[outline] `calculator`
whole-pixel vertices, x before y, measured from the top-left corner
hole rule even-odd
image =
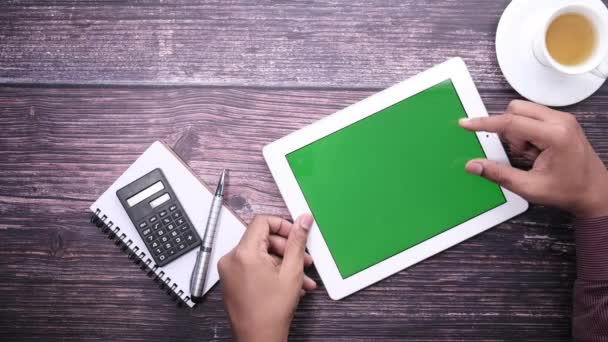
[[[163,266],[171,262],[200,245],[200,238],[170,185],[160,168],[156,168],[140,178],[118,190],[116,194],[157,265]]]

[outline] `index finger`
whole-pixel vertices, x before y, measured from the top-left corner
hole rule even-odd
[[[292,224],[286,220],[276,216],[260,215],[256,215],[247,228],[241,239],[240,244],[247,246],[260,246],[268,250],[269,241],[268,236],[272,233],[280,234],[285,232],[289,232]]]
[[[547,129],[547,124],[527,117],[515,115],[509,113],[505,114],[484,117],[478,117],[465,119],[461,119],[459,123],[462,127],[470,131],[481,131],[497,133],[500,135],[516,136],[532,143],[542,150],[549,144],[551,137],[551,131]]]
[[[505,112],[523,116],[538,120],[545,121],[549,121],[555,117],[557,111],[551,109],[542,105],[527,101],[519,100],[512,100],[508,105]]]

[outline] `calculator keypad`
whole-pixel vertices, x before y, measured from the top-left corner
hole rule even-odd
[[[200,243],[200,239],[187,218],[183,213],[178,203],[168,203],[154,214],[139,221],[136,226],[148,248],[152,252],[152,256],[157,264],[163,266],[194,248]]]

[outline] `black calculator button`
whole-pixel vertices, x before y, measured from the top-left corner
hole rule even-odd
[[[150,246],[154,249],[155,248],[157,248],[161,246],[160,242],[158,241],[153,241]]]
[[[168,250],[169,248],[170,250],[173,246],[173,244],[171,242],[167,242],[163,244],[163,247]]]
[[[183,217],[179,217],[181,218],[177,218],[175,221],[176,225],[180,226],[181,225],[185,223],[185,221]]]
[[[173,238],[179,235],[179,232],[176,230],[175,230],[171,232],[170,235],[172,238]]]
[[[192,244],[196,242],[196,239],[192,233],[186,233],[182,235],[184,239],[187,244]]]
[[[160,254],[158,257],[159,261],[161,261],[161,262],[167,259],[167,255],[163,253],[164,254]]]
[[[163,253],[163,249],[160,247],[156,248],[154,248],[153,251],[154,255],[158,256],[159,255]]]
[[[189,227],[186,223],[186,225],[180,227],[180,231],[183,232],[189,231]]]
[[[177,211],[172,214],[173,218],[180,218],[182,216],[181,211]]]
[[[163,224],[165,224],[166,225],[171,223],[172,222],[171,218],[167,217],[162,219]]]
[[[174,238],[173,241],[175,244],[179,244],[183,242],[184,240],[184,238],[180,236],[178,236]]]
[[[148,234],[152,233],[152,229],[151,228],[147,228],[142,231],[142,235],[145,236],[150,235]]]
[[[164,217],[167,215],[167,211],[165,210],[163,210],[159,212],[159,217],[163,218]]]
[[[157,220],[158,222],[158,218],[157,216],[153,216],[151,217],[150,217],[148,221],[152,224],[156,222]]]
[[[162,227],[162,224],[160,223],[155,223],[152,225],[152,229],[155,231]]]
[[[171,231],[176,228],[176,225],[173,223],[171,223],[167,225],[166,228],[169,231]]]
[[[165,242],[169,241],[169,237],[165,236],[162,236],[160,239],[160,241],[163,243],[167,243]]]
[[[176,250],[177,249],[173,248],[169,250],[168,249],[167,254],[168,256],[172,256],[176,254]]]
[[[163,229],[159,229],[156,233],[157,236],[160,237],[166,234],[166,231]]]
[[[147,242],[151,242],[155,240],[157,238],[153,235],[155,234],[151,234],[145,237],[145,238]]]
[[[170,212],[171,211],[173,211],[177,209],[177,205],[173,204],[169,207]]]
[[[180,243],[182,244],[178,244],[177,247],[178,250],[183,250],[188,246],[184,243]]]
[[[148,226],[147,222],[144,221],[138,224],[139,229],[143,229],[147,227]]]

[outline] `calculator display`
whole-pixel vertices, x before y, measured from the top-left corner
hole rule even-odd
[[[133,196],[126,200],[128,204],[131,208],[132,207],[159,191],[164,189],[163,182],[159,181],[150,186]]]
[[[149,202],[151,207],[154,208],[155,208],[164,203],[170,199],[170,195],[167,193],[164,194],[150,202]]]
[[[156,169],[152,171],[117,191],[116,194],[157,265],[162,266],[167,264],[200,245],[200,238],[169,183],[160,169]]]

